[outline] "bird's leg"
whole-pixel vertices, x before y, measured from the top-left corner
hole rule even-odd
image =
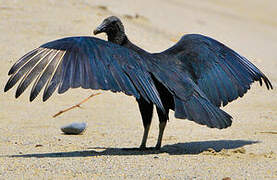
[[[155,148],[158,149],[160,149],[162,142],[162,141],[164,130],[166,126],[168,118],[168,115],[169,109],[164,110],[166,111],[165,113],[167,114],[164,114],[164,112],[162,110],[158,109],[157,110],[159,118],[159,133],[157,143]]]
[[[167,121],[163,121],[165,122],[160,122],[159,127],[159,134],[157,143],[155,148],[158,149],[160,149],[162,141],[162,137],[163,137],[164,130],[166,126]]]
[[[153,109],[153,103],[148,103],[145,99],[141,98],[139,99],[137,99],[137,100],[139,107],[141,115],[143,122],[144,128],[144,132],[142,140],[140,147],[140,149],[144,149],[146,148],[146,144],[150,127],[152,119]]]
[[[145,126],[144,127],[144,132],[140,147],[140,149],[146,149],[146,144],[149,132],[150,127],[150,123]]]

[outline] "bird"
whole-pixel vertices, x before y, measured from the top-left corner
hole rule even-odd
[[[10,77],[3,91],[8,91],[21,79],[15,94],[17,99],[34,80],[30,95],[30,101],[34,100],[44,87],[42,99],[46,101],[58,88],[58,93],[64,93],[70,88],[99,89],[125,93],[136,98],[143,123],[144,131],[139,149],[143,150],[147,149],[146,144],[153,113],[153,108],[155,104],[159,120],[159,133],[155,149],[161,149],[164,130],[169,119],[169,110],[173,110],[176,118],[189,120],[208,127],[222,129],[229,127],[232,123],[232,116],[220,108],[242,96],[250,89],[250,85],[257,80],[262,85],[263,81],[268,89],[273,89],[271,82],[258,68],[247,59],[220,42],[210,37],[199,34],[184,34],[179,41],[171,47],[159,53],[150,53],[131,42],[127,36],[123,24],[117,16],[111,16],[104,19],[102,23],[93,31],[94,35],[106,33],[108,41],[91,36],[81,36],[67,37],[48,42],[29,52],[19,59],[11,68],[8,73]]]

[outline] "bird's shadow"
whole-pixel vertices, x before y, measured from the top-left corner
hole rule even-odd
[[[29,154],[11,155],[1,156],[4,157],[20,157],[29,158],[33,157],[40,158],[54,158],[75,157],[104,156],[109,155],[107,156],[112,156],[141,155],[156,154],[163,153],[167,153],[170,155],[179,155],[198,154],[211,148],[218,152],[224,149],[233,149],[257,143],[260,141],[242,140],[215,140],[213,141],[201,141],[184,143],[180,143],[169,145],[164,145],[160,150],[156,150],[153,148],[149,148],[145,150],[141,150],[137,148],[117,148],[95,147],[91,147],[86,150],[82,151],[60,152],[45,153]]]

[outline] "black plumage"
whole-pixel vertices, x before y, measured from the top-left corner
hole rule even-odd
[[[60,94],[71,88],[80,87],[84,88],[110,90],[114,92],[123,92],[136,98],[140,109],[144,127],[144,133],[140,148],[145,148],[153,112],[153,105],[156,105],[160,123],[160,130],[156,148],[160,148],[163,134],[168,118],[169,109],[174,109],[176,118],[188,119],[209,127],[222,129],[230,126],[232,122],[232,117],[219,108],[244,95],[254,81],[259,81],[261,85],[263,80],[268,89],[273,88],[267,77],[254,65],[245,58],[216,40],[199,34],[192,34],[184,35],[179,42],[170,48],[160,53],[149,53],[130,42],[125,33],[124,28],[119,18],[113,16],[105,19],[101,25],[95,29],[94,34],[105,32],[108,37],[108,41],[88,36],[64,38],[47,43],[28,53],[21,58],[13,65],[8,74],[12,75],[5,86],[5,92],[11,88],[22,78],[16,92],[16,97],[20,96],[29,85],[35,80],[30,97],[30,101],[35,99],[44,86],[43,101],[47,100],[57,88]]]

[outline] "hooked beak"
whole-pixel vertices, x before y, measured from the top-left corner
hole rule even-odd
[[[106,27],[107,26],[103,23],[99,25],[93,32],[94,35],[96,35],[100,33],[105,32]]]

